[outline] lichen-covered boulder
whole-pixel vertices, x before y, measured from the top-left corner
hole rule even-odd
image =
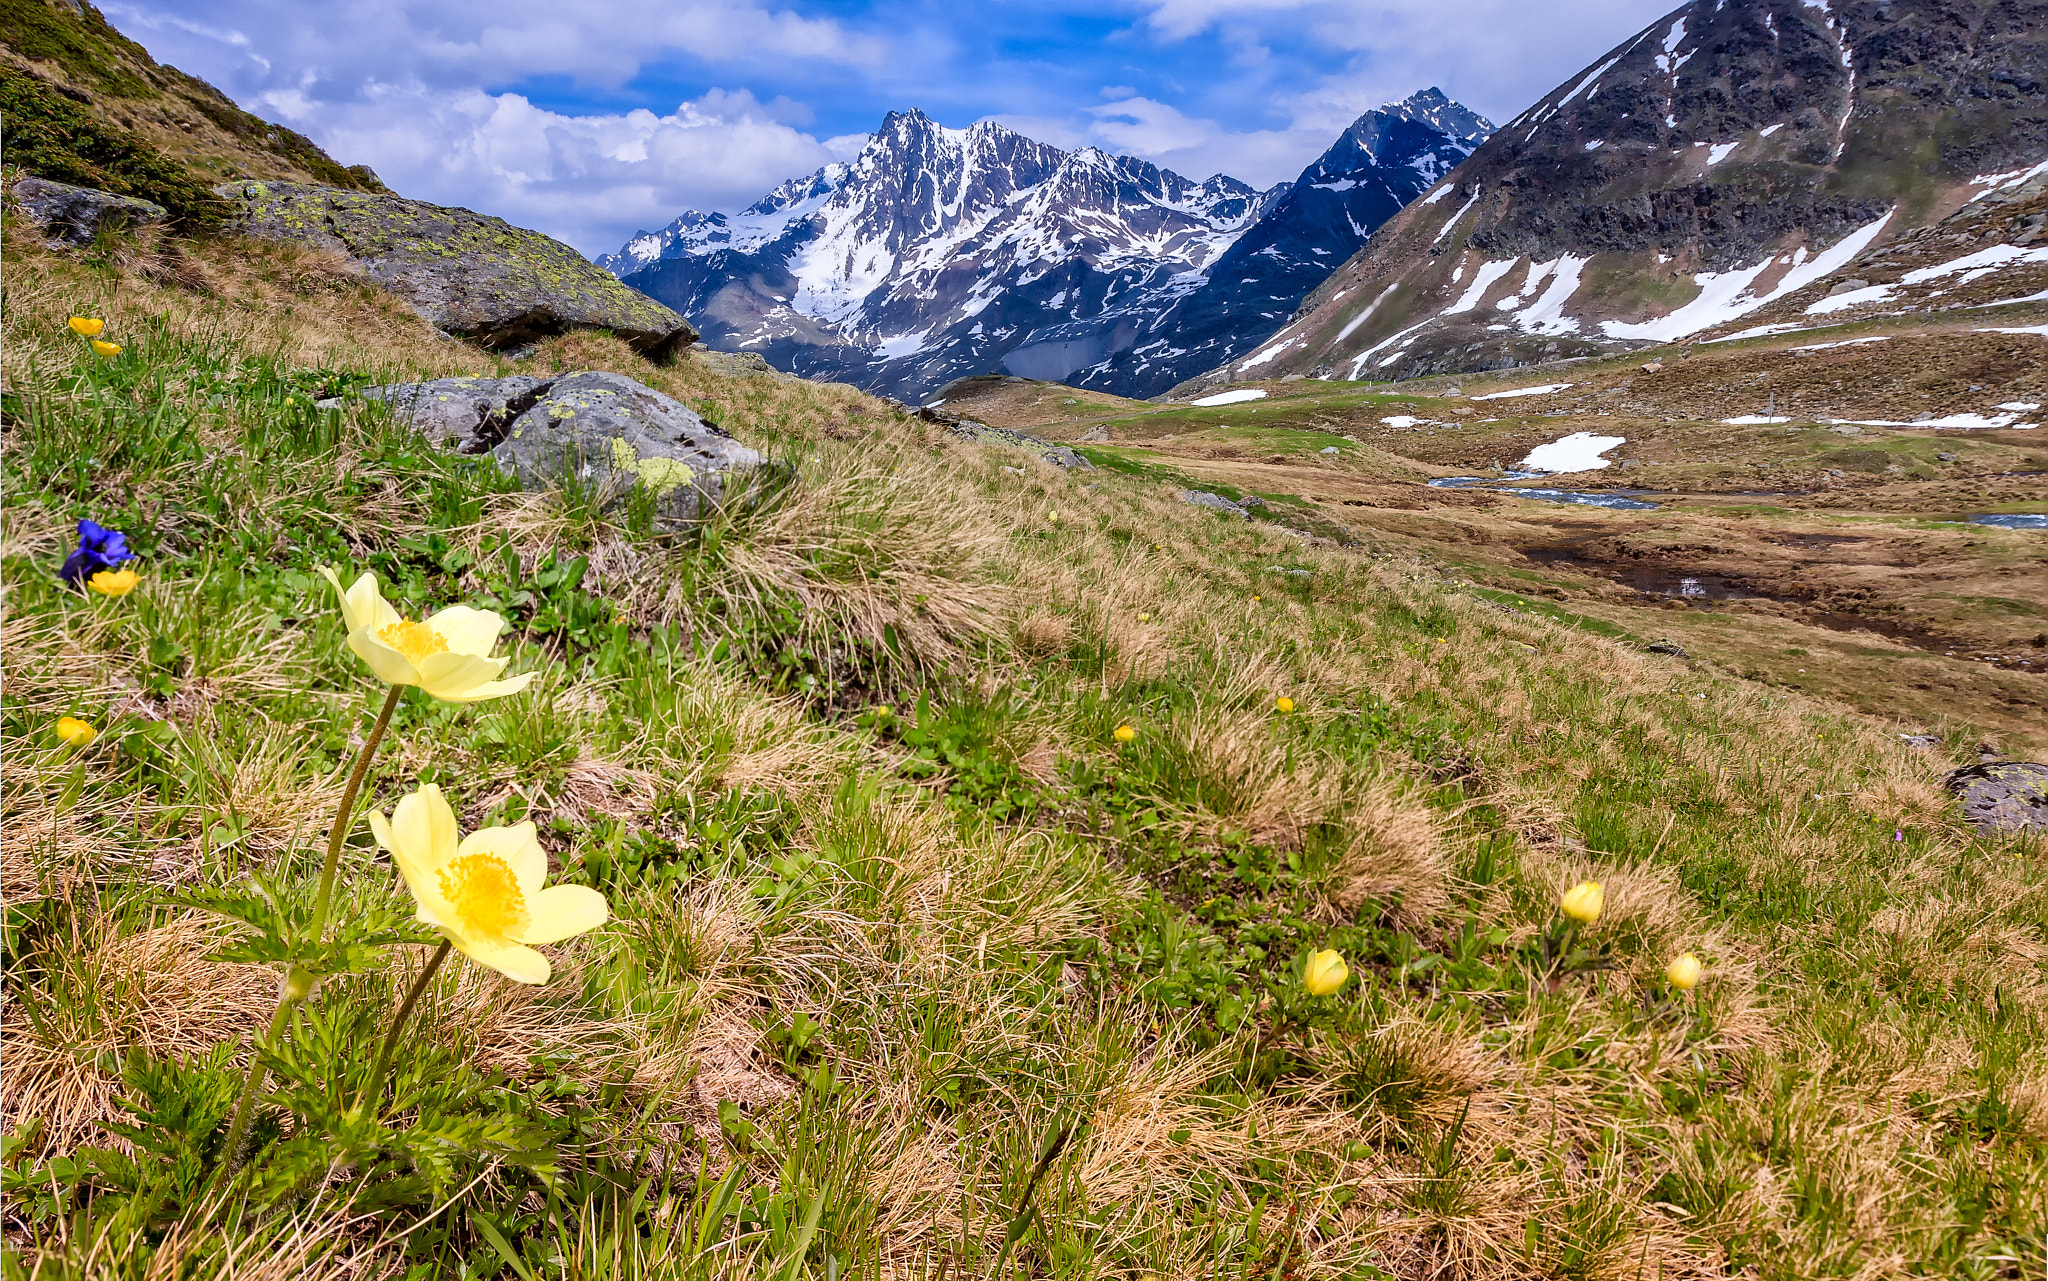
[[[23,211],[41,225],[53,244],[80,245],[89,242],[102,229],[113,230],[161,221],[167,216],[166,208],[149,200],[27,176],[14,184],[10,192]]]
[[[1989,762],[1955,770],[1942,781],[1944,786],[1959,797],[1964,818],[1982,832],[2048,831],[2048,764],[2028,762]]]
[[[654,499],[658,523],[672,527],[696,519],[706,503],[717,503],[725,494],[728,475],[760,466],[766,459],[676,400],[621,374],[589,370],[543,379],[523,375],[496,379],[466,377],[366,388],[361,395],[386,402],[436,442],[468,454],[491,453],[499,467],[530,489],[571,484],[603,506],[616,506],[638,487]]]
[[[365,276],[400,296],[437,327],[496,348],[517,346],[573,329],[598,328],[613,331],[645,355],[663,355],[695,341],[698,334],[674,311],[627,287],[568,246],[542,234],[463,209],[437,206],[389,194],[280,182],[237,181],[214,189],[233,209],[231,225],[243,235],[302,244],[346,256]]]

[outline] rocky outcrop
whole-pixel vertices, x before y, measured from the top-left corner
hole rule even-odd
[[[942,426],[955,436],[973,443],[1021,449],[1034,454],[1049,464],[1068,469],[1092,470],[1094,465],[1071,447],[1055,444],[1025,433],[961,417],[930,406],[916,407],[884,396],[884,402],[906,415]]]
[[[722,500],[729,475],[761,466],[765,459],[676,400],[623,375],[588,370],[545,379],[529,376],[499,378],[461,377],[366,388],[363,397],[383,401],[436,443],[466,454],[488,454],[528,490],[569,484],[609,508],[623,503],[636,487],[654,498],[658,523],[673,527],[697,518],[704,505]]]
[[[162,221],[168,215],[165,207],[148,200],[28,176],[16,182],[10,192],[23,211],[40,224],[52,244],[81,245],[89,242],[103,230],[116,230]]]
[[[2048,764],[1995,761],[1956,770],[1945,778],[1942,785],[1958,796],[1965,819],[1982,832],[2048,831]]]
[[[495,348],[514,347],[573,329],[604,329],[614,332],[643,354],[661,357],[696,340],[696,332],[676,312],[626,287],[567,246],[539,233],[463,209],[437,206],[392,195],[289,183],[235,182],[215,190],[233,205],[233,229],[249,236],[301,244],[345,256],[368,278],[399,295],[437,327]]]

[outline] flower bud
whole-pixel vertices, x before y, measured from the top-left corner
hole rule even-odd
[[[58,719],[54,727],[54,733],[65,743],[74,747],[82,747],[90,743],[97,735],[97,730],[89,723],[81,719],[69,716],[63,716]]]
[[[1113,735],[1116,742],[1126,744],[1132,742],[1136,736],[1135,728],[1128,724],[1121,724],[1114,730]]]
[[[1666,968],[1665,977],[1672,987],[1681,991],[1692,991],[1703,975],[1703,965],[1695,955],[1688,952],[1672,960]]]
[[[1597,882],[1587,881],[1575,885],[1562,896],[1559,906],[1564,915],[1582,924],[1591,924],[1600,917],[1604,903],[1603,887]]]
[[[1324,996],[1332,994],[1342,987],[1348,978],[1348,967],[1340,954],[1332,949],[1326,949],[1315,953],[1309,958],[1304,971],[1303,981],[1305,989],[1313,996]]]
[[[281,985],[280,999],[296,1002],[305,1000],[310,997],[317,985],[316,977],[301,966],[293,965],[288,971]]]

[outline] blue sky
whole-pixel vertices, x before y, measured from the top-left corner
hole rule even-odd
[[[367,163],[404,195],[477,209],[549,232],[592,254],[613,250],[635,230],[663,225],[685,208],[739,208],[779,181],[852,154],[886,111],[917,106],[951,127],[991,117],[1047,142],[1138,155],[1197,179],[1222,171],[1262,187],[1292,177],[1364,110],[1433,84],[1495,121],[1504,120],[1677,4],[1675,0],[941,0],[657,0],[636,4],[525,0],[102,0],[107,17],[161,60],[206,78],[247,108],[306,132],[344,163]]]

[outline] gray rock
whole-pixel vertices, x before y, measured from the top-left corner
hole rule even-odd
[[[151,201],[27,176],[14,184],[12,194],[25,213],[39,223],[53,244],[78,246],[90,242],[100,230],[115,230],[160,221],[167,217],[167,209]]]
[[[435,326],[494,348],[515,348],[567,330],[592,328],[609,330],[646,355],[664,355],[694,343],[698,334],[676,312],[629,288],[569,247],[542,234],[463,209],[436,206],[392,195],[292,183],[240,181],[214,188],[233,207],[232,229],[252,237],[296,243],[345,256],[361,274],[401,297]]]
[[[1111,434],[1106,426],[1099,425],[1076,437],[1078,443],[1103,443],[1111,440]]]
[[[1340,455],[1342,451],[1338,446],[1328,446],[1318,451],[1324,455]]]
[[[1181,490],[1177,496],[1183,502],[1208,508],[1241,519],[1249,519],[1249,514],[1244,508],[1218,495],[1203,491]]]
[[[1005,446],[1027,450],[1054,466],[1078,470],[1092,470],[1094,465],[1070,447],[1058,445],[1018,431],[994,426],[948,413],[932,406],[913,406],[891,398],[883,400],[904,414],[943,426],[955,436],[974,443]]]
[[[1964,818],[1982,832],[2048,831],[2048,764],[2021,762],[1994,762],[1956,769],[1943,780],[1943,786],[1959,796]]]
[[[695,519],[704,504],[721,501],[728,474],[758,467],[766,460],[676,400],[622,375],[590,370],[544,380],[524,375],[498,379],[467,377],[367,388],[364,397],[385,401],[436,442],[468,454],[490,453],[500,468],[531,491],[566,483],[592,495],[599,506],[613,507],[639,486],[655,497],[657,521],[671,527]]]
[[[1255,495],[1247,495],[1237,501],[1237,505],[1247,510],[1259,508],[1266,506],[1265,500]]]
[[[1941,462],[1950,463],[1958,461],[1959,455],[1951,452],[1942,452],[1937,454],[1937,460]]]
[[[1904,744],[1910,747],[1921,749],[1932,749],[1940,746],[1942,741],[1939,736],[1930,734],[1916,734],[1912,735],[1899,735]]]
[[[1687,651],[1677,643],[1666,640],[1657,640],[1643,646],[1644,652],[1673,656],[1682,658],[1687,656]]]

